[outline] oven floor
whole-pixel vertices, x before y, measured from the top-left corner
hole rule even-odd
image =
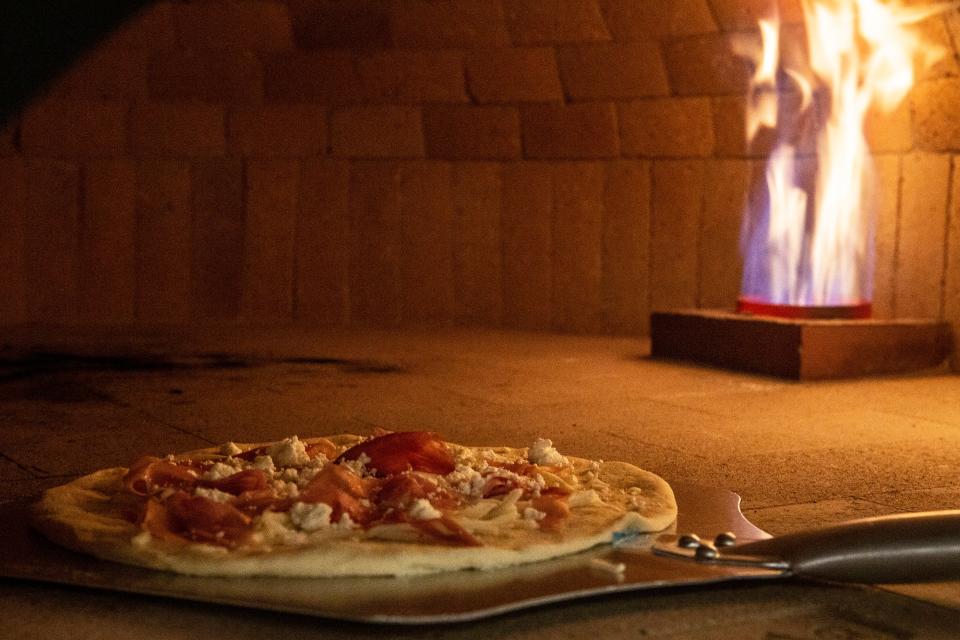
[[[45,335],[25,329],[7,335],[0,356],[0,500],[28,496],[100,467],[123,465],[141,453],[163,453],[223,442],[270,440],[292,434],[365,433],[376,427],[433,430],[462,443],[525,446],[538,436],[551,437],[560,451],[589,457],[625,459],[674,480],[726,488],[741,494],[746,515],[773,535],[845,519],[903,511],[960,508],[960,377],[940,371],[915,376],[804,384],[648,359],[649,344],[640,340],[456,329],[348,332],[206,330],[189,335],[67,332]],[[960,626],[960,584],[909,585],[890,590],[827,587],[793,583],[617,597],[511,615],[468,626],[433,631],[448,637],[638,637],[850,638],[945,637]],[[6,581],[0,583],[0,612],[15,637],[207,637],[228,627],[232,638],[263,637],[263,633],[306,636],[319,631],[316,620]],[[381,634],[375,629],[323,622],[323,636]]]

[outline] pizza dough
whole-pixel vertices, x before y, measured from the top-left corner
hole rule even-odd
[[[277,443],[226,446],[167,457],[166,463],[191,465],[197,478],[222,477],[226,462],[236,470],[269,469],[272,491],[287,498],[253,516],[236,543],[225,544],[217,538],[184,540],[182,534],[154,535],[134,515],[139,509],[141,521],[145,502],[185,491],[171,485],[147,497],[130,492],[132,472],[124,468],[105,469],[45,492],[32,513],[35,527],[56,543],[107,560],[194,575],[314,577],[387,575],[402,576],[468,569],[485,570],[551,559],[614,541],[615,534],[662,531],[675,520],[677,509],[672,490],[662,478],[627,463],[594,461],[560,455],[547,440],[539,440],[529,449],[468,447],[447,443],[441,445],[454,461],[454,469],[446,474],[417,470],[417,462],[393,474],[377,471],[364,453],[354,454],[363,438],[347,435],[316,439],[289,438]],[[370,499],[377,502],[391,478],[414,476],[416,481],[441,488],[424,498],[402,495],[403,513],[381,508],[372,522],[354,523],[345,510],[335,521],[327,503],[297,501],[316,494],[317,477],[332,465],[376,487]],[[217,489],[192,487],[193,500],[237,503],[238,498]],[[327,454],[302,455],[312,447],[325,449]],[[202,482],[225,488],[223,477]],[[370,449],[384,468],[389,463]],[[447,501],[433,499],[442,492]]]

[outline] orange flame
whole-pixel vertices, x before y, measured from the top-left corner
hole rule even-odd
[[[766,204],[747,210],[743,232],[744,274],[742,296],[777,304],[814,305],[843,305],[869,301],[872,291],[872,214],[869,199],[871,187],[869,152],[862,128],[868,110],[892,111],[906,96],[914,82],[915,66],[926,68],[943,56],[942,48],[923,42],[913,27],[921,20],[958,5],[954,3],[911,8],[878,0],[801,0],[805,21],[808,57],[802,62],[780,60],[781,30],[778,14],[759,21],[760,43],[742,38],[733,42],[734,50],[755,64],[747,101],[746,128],[749,143],[762,128],[777,128],[780,141],[766,164]],[[804,184],[796,168],[803,162],[798,150],[816,147],[816,175],[813,184]],[[784,114],[787,93],[800,94],[795,113]],[[822,119],[820,126],[810,126],[811,122]]]

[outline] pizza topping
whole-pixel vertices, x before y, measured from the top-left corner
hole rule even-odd
[[[539,465],[568,466],[568,460],[557,451],[550,439],[538,438],[534,442],[529,448],[527,458],[531,463]]]
[[[324,503],[312,503],[296,502],[291,507],[289,513],[292,523],[299,528],[305,531],[310,532],[329,527],[331,523],[332,508],[328,505]]]
[[[223,455],[226,456],[232,456],[241,453],[242,449],[233,442],[227,442],[220,446],[219,452]]]
[[[175,487],[193,487],[197,481],[197,473],[193,470],[177,464],[151,456],[144,456],[134,463],[124,476],[123,481],[125,488],[137,495],[144,496],[156,493],[164,488]]]
[[[194,460],[146,458],[135,463],[123,481],[131,493],[151,500],[143,510],[142,527],[156,537],[234,547],[242,539],[251,544],[294,544],[303,537],[359,529],[379,537],[386,529],[405,527],[410,540],[426,538],[443,544],[478,545],[474,532],[497,535],[516,527],[555,529],[569,514],[570,508],[602,500],[595,491],[579,491],[578,471],[545,439],[538,439],[524,457],[504,455],[505,451],[448,446],[434,432],[383,432],[340,453],[329,439],[306,442],[295,436],[244,451],[231,443],[221,446],[222,455]]]
[[[387,476],[411,470],[445,475],[455,470],[454,460],[443,441],[437,434],[430,432],[395,432],[370,439],[349,449],[337,458],[338,463],[347,460],[357,460],[362,453],[369,457],[370,461],[367,466],[372,469],[380,476]]]
[[[410,505],[407,510],[407,515],[411,520],[416,521],[431,520],[440,518],[444,515],[437,509],[425,498],[416,498]]]
[[[309,462],[310,458],[307,452],[305,444],[295,435],[283,440],[271,446],[268,450],[268,454],[272,459],[276,466],[285,467],[299,467]]]

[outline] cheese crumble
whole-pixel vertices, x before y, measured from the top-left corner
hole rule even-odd
[[[528,451],[528,461],[534,464],[541,465],[563,466],[569,464],[566,458],[555,449],[551,440],[543,438],[537,438]]]
[[[310,461],[304,443],[295,435],[273,444],[268,451],[269,455],[277,466],[286,467],[297,467],[302,466]]]
[[[437,519],[441,517],[442,513],[433,506],[427,499],[420,498],[413,501],[406,514],[413,520],[418,521]]]

